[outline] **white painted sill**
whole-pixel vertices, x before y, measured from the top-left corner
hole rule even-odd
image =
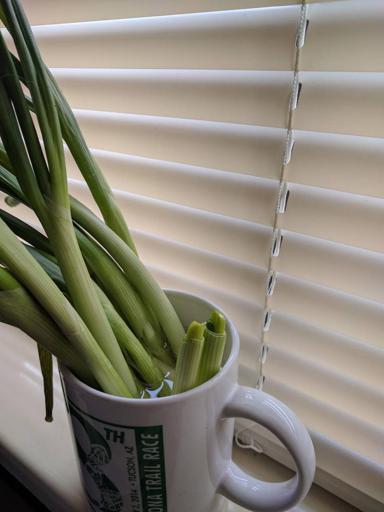
[[[44,415],[41,378],[39,373],[36,347],[25,335],[8,326],[0,325],[0,374],[1,378],[0,395],[1,418],[0,425],[0,459],[2,464],[50,510],[56,512],[84,512],[89,510],[80,483],[80,478],[60,384],[56,374],[55,393],[54,423],[48,424],[43,421]],[[269,480],[287,479],[290,471],[263,455],[258,455],[235,448],[234,453],[235,460],[253,475]],[[314,485],[311,493],[300,507],[292,509],[296,512],[356,512],[354,508]],[[234,505],[229,512],[241,512],[245,510]]]

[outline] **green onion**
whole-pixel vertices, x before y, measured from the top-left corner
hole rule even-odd
[[[52,417],[52,353],[83,381],[108,393],[128,397],[137,397],[148,392],[150,396],[168,396],[171,392],[168,380],[175,373],[174,393],[181,392],[198,385],[200,359],[203,350],[205,325],[193,321],[186,334],[175,310],[167,296],[140,260],[123,216],[103,175],[86,144],[75,117],[52,75],[44,63],[19,0],[1,0],[0,17],[11,36],[17,52],[17,58],[8,49],[0,32],[0,190],[6,194],[8,206],[23,204],[32,209],[40,222],[45,235],[0,208],[0,320],[19,327],[37,341],[45,391],[47,421]],[[103,217],[104,222],[68,193],[68,182],[64,154],[65,141]]]
[[[5,168],[9,168],[10,164],[10,162],[8,156],[2,143],[0,141],[0,166],[4,166]]]
[[[65,281],[63,277],[59,266],[58,266],[54,257],[40,249],[26,244],[23,244],[27,250],[41,266],[44,270],[55,283],[66,295],[68,299],[68,296]]]
[[[132,361],[132,365],[138,373],[147,386],[151,388],[155,388],[159,387],[163,380],[163,374],[159,368],[131,330],[118,313],[102,290],[98,288],[99,297],[117,339],[123,351],[127,353],[128,357]]]
[[[71,210],[73,219],[101,244],[115,260],[124,271],[127,277],[136,290],[139,290],[143,300],[151,309],[156,315],[171,347],[174,353],[177,355],[185,332],[175,311],[164,292],[146,268],[137,257],[121,239],[86,207],[77,200],[71,197]]]
[[[27,152],[25,148],[22,135],[19,128],[19,123],[4,85],[4,79],[0,79],[0,116],[1,120],[0,127],[0,134],[12,168],[16,170],[17,179],[24,194],[42,223],[44,225],[48,222],[45,202],[40,190]]]
[[[0,210],[0,216],[1,218],[13,232],[16,235],[38,249],[44,252],[49,258],[52,251],[48,239],[41,233],[26,223],[9,213],[1,209]]]
[[[13,276],[5,269],[0,266],[0,321],[19,328],[25,332],[47,350],[55,355],[66,366],[74,372],[80,379],[89,384],[93,384],[94,380],[87,366],[82,363],[80,356],[64,336],[49,316]]]
[[[136,336],[132,332],[129,337],[142,339],[150,351],[166,365],[173,366],[173,359],[164,349],[162,340],[156,333],[146,317],[142,303],[126,279],[115,264],[103,250],[77,229],[78,239],[87,263],[110,297],[124,317],[128,324],[133,326]],[[51,251],[48,239],[32,227],[8,213],[0,210],[0,216],[13,231],[17,235],[34,246],[26,246],[27,250],[40,262],[45,270],[61,289],[65,289],[65,284],[58,266],[45,260],[56,261],[49,253]],[[122,319],[111,321],[111,308],[106,309],[106,298],[101,296],[99,289],[98,294],[121,348],[122,344],[117,334],[121,337],[122,323],[124,323]],[[158,376],[154,379],[153,372],[149,381],[149,373],[144,379],[152,387],[153,381],[157,382]],[[121,328],[114,330],[119,323]],[[129,332],[131,331],[127,325]]]
[[[122,213],[115,200],[111,189],[105,179],[96,161],[87,146],[77,122],[68,104],[62,94],[55,80],[50,72],[48,72],[59,115],[60,123],[63,133],[64,139],[78,167],[89,187],[94,199],[98,205],[106,223],[131,249],[137,255],[136,248]]]
[[[130,382],[128,367],[115,337],[99,301],[77,242],[72,222],[64,157],[63,143],[59,120],[46,69],[42,61],[32,33],[18,2],[10,0],[4,0],[3,6],[8,28],[12,36],[19,55],[21,68],[31,95],[39,128],[41,133],[49,171],[49,188],[49,196],[43,196],[36,176],[40,175],[40,183],[45,183],[46,170],[37,157],[37,151],[33,152],[34,145],[25,146],[19,126],[28,127],[23,109],[13,111],[4,84],[4,76],[0,83],[0,113],[2,120],[0,132],[13,168],[17,171],[17,176],[26,197],[31,203],[51,241],[74,306],[101,347],[123,380]],[[16,79],[16,72],[4,56],[3,63],[8,65],[7,71]],[[32,141],[33,137],[28,131],[28,140]]]
[[[125,384],[95,340],[87,327],[78,314],[59,289],[0,218],[0,261],[7,266],[10,270],[31,293],[57,324],[66,337],[73,343],[87,362],[89,367],[102,388],[109,393],[124,396],[132,396]]]
[[[76,199],[71,196],[70,200],[73,219],[77,223],[106,249],[124,271],[131,283],[140,294],[148,309],[154,313],[173,351],[177,355],[181,341],[185,333],[177,314],[163,291],[145,267],[124,242],[86,207]],[[0,166],[0,186],[2,190],[28,204],[12,174],[12,168],[5,169]]]
[[[169,385],[167,381],[164,381],[162,386],[160,390],[157,395],[159,397],[164,397],[172,395],[172,389],[170,385]]]
[[[206,326],[204,347],[201,359],[198,380],[199,384],[206,382],[220,371],[226,342],[226,323],[225,318],[222,314],[215,310],[211,314]]]
[[[52,354],[39,344],[37,344],[39,360],[42,375],[43,379],[43,385],[45,401],[45,422],[53,422],[53,416],[52,414],[53,410],[53,365]]]
[[[44,155],[39,142],[35,126],[32,119],[28,103],[25,97],[13,59],[5,44],[5,41],[0,33],[0,67],[7,71],[4,81],[7,93],[13,103],[18,118],[21,131],[32,162],[32,166],[41,170],[36,177],[44,194],[48,195],[50,191],[48,170]]]
[[[205,324],[200,323],[193,321],[188,328],[185,338],[181,346],[177,360],[174,383],[172,393],[177,394],[191,389],[198,385],[198,374],[202,352],[203,352]]]
[[[121,315],[137,336],[146,346],[151,353],[168,364],[173,364],[172,356],[164,348],[164,343],[159,333],[156,333],[153,327],[146,316],[143,304],[125,276],[117,265],[101,247],[95,243],[80,230],[76,230],[76,234],[80,247],[85,258],[86,263],[109,298]]]
[[[14,174],[7,169],[12,169],[10,162],[7,168],[0,165],[0,187],[3,192],[24,203],[28,203],[28,202],[20,188],[18,181]],[[1,149],[0,152],[1,155]]]
[[[179,347],[185,333],[177,314],[163,291],[145,267],[124,242],[86,207],[76,199],[71,197],[71,209],[73,220],[77,223],[105,248],[121,267],[132,284],[140,293],[149,310],[153,311],[174,353],[178,353]],[[23,202],[28,204],[12,174],[12,168],[6,170],[0,166],[0,188],[8,194],[12,194]],[[145,333],[149,339],[153,334],[149,325]],[[163,359],[165,363],[171,364],[170,358]]]
[[[45,68],[45,73],[49,80],[50,92],[54,98],[64,139],[68,146],[73,157],[79,169],[87,183],[94,198],[99,207],[105,221],[108,226],[136,253],[136,249],[123,215],[114,198],[112,190],[106,181],[96,161],[93,157],[86,143],[73,113],[53,76],[44,64],[36,47],[35,47],[34,57],[38,61],[40,69]],[[18,75],[23,82],[28,86],[28,74],[19,60],[12,55],[12,59]],[[12,18],[8,15],[0,8],[0,18],[8,29],[12,34]],[[27,32],[26,35],[29,41],[33,41],[33,35]],[[29,101],[29,108],[35,109],[34,103]],[[23,19],[23,14],[19,5],[20,14]],[[29,25],[24,18],[24,25]]]
[[[8,206],[13,208],[14,207],[19,205],[20,203],[20,201],[11,196],[6,196],[4,200],[7,205]]]
[[[148,387],[155,388],[159,386],[163,379],[163,374],[159,367],[151,357],[131,330],[118,313],[106,295],[97,284],[94,284],[101,303],[116,337],[122,350],[127,353],[134,367]],[[39,263],[49,276],[57,285],[62,291],[66,292],[65,282],[62,276],[60,269],[52,256],[41,249],[32,246],[26,245],[26,249]],[[27,242],[38,241],[40,247],[49,248],[49,243],[47,239],[33,228],[21,221],[16,224],[17,230],[17,234]],[[134,396],[138,393],[131,376],[129,388]],[[5,217],[8,221],[8,225],[12,225],[13,216],[6,214]]]

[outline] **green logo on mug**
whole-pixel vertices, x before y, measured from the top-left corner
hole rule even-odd
[[[167,512],[167,505],[163,437],[162,426],[140,427],[132,427],[114,424],[100,420],[87,414],[70,402],[69,405],[83,477],[86,482],[87,493],[90,505],[95,512]]]

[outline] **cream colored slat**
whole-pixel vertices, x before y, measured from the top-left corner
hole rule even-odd
[[[291,315],[287,315],[274,311],[268,338],[268,343],[272,348],[288,351],[292,354],[296,354],[314,363],[318,363],[327,367],[330,371],[354,378],[376,389],[382,388],[383,382],[384,352],[382,348],[367,345],[365,341],[350,337],[343,336],[329,330],[326,324],[319,327]],[[252,341],[248,341],[247,350],[251,350]]]
[[[384,252],[384,239],[380,234],[382,230],[382,222],[384,214],[384,198],[375,198],[353,194],[344,193],[293,184],[290,188],[290,192],[288,204],[284,219],[284,229],[316,237],[322,238],[373,251]]]
[[[282,400],[297,413],[310,429],[321,433],[325,436],[342,445],[368,458],[375,463],[383,464],[384,458],[384,447],[382,441],[384,432],[380,425],[373,425],[360,418],[353,415],[347,414],[324,402],[315,399],[303,389],[301,390],[296,390],[286,385],[277,379],[266,378],[264,390]]]
[[[363,381],[329,370],[326,366],[306,359],[296,353],[291,353],[288,347],[285,349],[277,348],[272,343],[265,366],[265,373],[267,379],[274,378],[296,390],[303,390],[314,399],[324,402],[348,414],[363,418],[366,422],[376,425],[384,424],[384,387],[382,383],[379,388],[373,388]]]
[[[143,114],[282,127],[286,125],[286,113],[292,78],[292,72],[266,71],[234,71],[206,70],[76,69],[54,68],[54,73],[72,106],[77,108]],[[384,102],[381,92],[384,86],[384,73],[337,73],[303,72],[298,76],[302,86],[299,104],[295,114],[295,128],[302,130],[350,134],[373,137],[383,137],[381,118],[384,110]]]
[[[149,269],[160,284],[164,288],[181,290],[187,292],[203,297],[223,309],[236,326],[241,326],[245,333],[252,334],[254,331],[259,332],[261,324],[263,320],[263,309],[253,303],[215,289],[200,284],[189,278],[172,273],[167,272],[160,268],[149,266]]]
[[[253,301],[262,307],[264,300],[266,277],[266,270],[259,267],[234,260],[221,255],[204,251],[193,246],[179,243],[142,232],[131,231],[141,258],[146,265],[161,267],[164,271],[184,275],[198,283],[217,289],[249,301]]]
[[[114,19],[179,14],[193,12],[221,11],[226,10],[299,4],[301,0],[182,0],[164,0],[160,2],[156,0],[131,0],[127,1],[117,0],[83,0],[79,2],[75,0],[68,0],[64,3],[58,2],[53,3],[49,0],[22,0],[23,5],[32,24],[47,24]],[[319,1],[334,1],[332,0],[315,0]]]
[[[204,250],[218,253],[228,257],[263,267],[267,266],[268,248],[271,241],[271,229],[264,226],[175,204],[126,193],[120,191],[115,194],[130,228],[189,245],[193,244],[196,247]],[[70,191],[85,204],[94,208],[92,198],[82,182],[72,182],[70,184]]]
[[[293,5],[274,9],[255,9],[178,15],[54,25],[46,25],[35,27],[34,31],[45,62],[51,67],[72,67],[141,68],[239,69],[292,70],[293,50],[299,16],[300,6]]]
[[[143,195],[225,215],[263,224],[272,225],[278,190],[278,181],[204,168],[166,161],[152,159],[119,153],[114,153],[101,150],[91,150],[112,188],[134,194]],[[70,177],[81,181],[82,177],[72,158],[68,157],[68,172]]]
[[[287,175],[289,181],[299,184],[322,188],[328,188],[343,192],[376,197],[384,197],[384,179],[382,179],[382,164],[384,157],[384,146],[381,138],[360,137],[312,132],[294,131],[295,143]],[[212,169],[184,166],[175,162],[141,158],[134,155],[126,155],[123,146],[119,148],[125,153],[116,153],[99,150],[93,150],[115,188],[120,188],[120,183],[135,187],[140,173],[134,169],[142,169],[144,174],[152,170],[164,171],[175,180],[179,171],[185,180],[187,175],[195,175],[202,179],[204,173],[212,172]],[[252,181],[241,181],[247,179],[234,174],[233,179],[246,185],[241,191],[242,198],[245,208],[243,212],[236,213],[238,207],[243,208],[233,200],[225,207],[230,208],[235,207],[233,215],[253,220],[252,209],[260,213],[267,206],[263,200],[264,195],[269,198],[267,186],[263,190],[263,194],[258,194],[254,188],[248,195],[246,189],[251,190]],[[263,177],[278,179],[278,159],[273,159],[269,170],[267,160],[260,169],[260,164],[268,157],[266,146],[263,153],[262,141],[258,143],[257,170]],[[245,172],[257,174],[255,163],[256,155],[251,154],[251,143],[248,149],[250,154],[243,166]],[[122,181],[123,168],[128,168],[130,175],[130,183]],[[282,155],[282,142],[280,147],[271,150],[270,157]],[[172,125],[173,120],[168,124],[162,117],[160,125],[164,130]],[[247,156],[239,149],[237,156],[239,161]],[[72,176],[76,177],[74,165],[70,165]],[[268,182],[254,181],[258,185],[268,185]],[[145,121],[152,119],[154,124],[157,118],[144,117]],[[257,194],[257,200],[251,201],[252,194]],[[102,120],[107,117],[107,113],[101,113]],[[187,186],[192,187],[192,177]],[[270,137],[274,132],[267,130]],[[223,167],[229,167],[223,160]],[[205,137],[209,134],[206,126]],[[252,158],[255,170],[252,171]],[[151,153],[151,147],[145,151]],[[190,141],[193,145],[193,135]],[[128,122],[132,122],[131,116]]]
[[[384,87],[384,72],[379,73],[303,72],[298,74],[302,87],[298,107],[295,113],[295,129],[324,132],[340,133],[372,137],[384,137],[384,130],[382,120],[384,113],[384,100],[382,92]]]
[[[348,0],[337,2],[313,4],[309,6],[309,25],[305,45],[302,54],[301,69],[320,71],[384,71],[384,61],[381,49],[384,44],[384,33],[382,29],[384,21],[384,3],[380,0]]]
[[[377,252],[369,251],[346,245],[340,244],[287,231],[283,231],[283,241],[280,252],[275,268],[282,273],[314,282],[318,284],[375,301],[384,303],[384,289],[383,285],[384,265],[384,254]]]
[[[56,68],[52,70],[71,106],[76,108],[135,114],[142,114],[225,122],[241,123],[281,127],[286,126],[287,106],[291,88],[292,72],[266,71],[237,71],[168,69],[164,70],[154,69],[82,69]]]
[[[384,197],[384,183],[382,167],[384,156],[384,147],[382,138],[361,137],[338,134],[301,131],[295,129],[294,134],[295,145],[287,171],[289,180],[301,184],[317,187],[329,188],[352,193],[380,197]]]
[[[333,289],[316,285],[310,282],[293,278],[283,274],[278,274],[273,299],[273,309],[286,315],[291,315],[321,328],[325,326],[329,330],[342,335],[362,340],[366,343],[380,348],[384,348],[383,334],[384,330],[384,304],[371,301],[337,291]]]
[[[279,178],[284,149],[285,133],[283,129],[214,122],[190,120],[152,116],[144,116],[82,110],[75,110],[76,114],[88,143],[92,147],[105,150],[217,169],[271,178]]]
[[[347,483],[366,492],[376,499],[383,501],[384,497],[382,485],[376,486],[382,478],[382,469],[384,452],[382,440],[384,433],[380,426],[371,425],[362,419],[340,412],[335,408],[314,399],[306,393],[294,390],[275,379],[270,379],[265,385],[265,390],[283,401],[294,410],[312,431],[319,432],[334,443],[354,453],[354,461],[362,459],[360,464],[354,467],[361,469],[354,474],[350,474],[338,466],[343,466],[343,459],[335,459],[334,464],[334,475],[340,478],[345,475]],[[368,474],[369,478],[366,482],[366,475],[360,471],[364,466],[368,466],[371,470]],[[329,467],[328,464],[322,467]]]

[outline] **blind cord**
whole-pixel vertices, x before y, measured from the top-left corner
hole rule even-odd
[[[256,388],[262,390],[265,380],[264,367],[268,354],[268,335],[273,317],[271,303],[277,279],[276,262],[280,252],[283,241],[283,236],[281,230],[282,218],[287,209],[289,197],[289,185],[287,181],[287,169],[291,159],[295,142],[293,132],[294,113],[298,105],[302,88],[302,84],[299,79],[299,71],[301,51],[304,46],[308,25],[308,7],[306,0],[302,0],[299,20],[295,43],[293,75],[287,115],[287,128],[279,184],[279,188],[274,215],[272,241],[269,256],[265,288],[264,309],[262,328],[260,338],[257,366],[257,377]],[[254,439],[254,434],[247,432],[253,429],[251,425],[237,428],[235,434],[235,442],[238,447],[250,449],[260,454],[264,452],[262,445]]]

